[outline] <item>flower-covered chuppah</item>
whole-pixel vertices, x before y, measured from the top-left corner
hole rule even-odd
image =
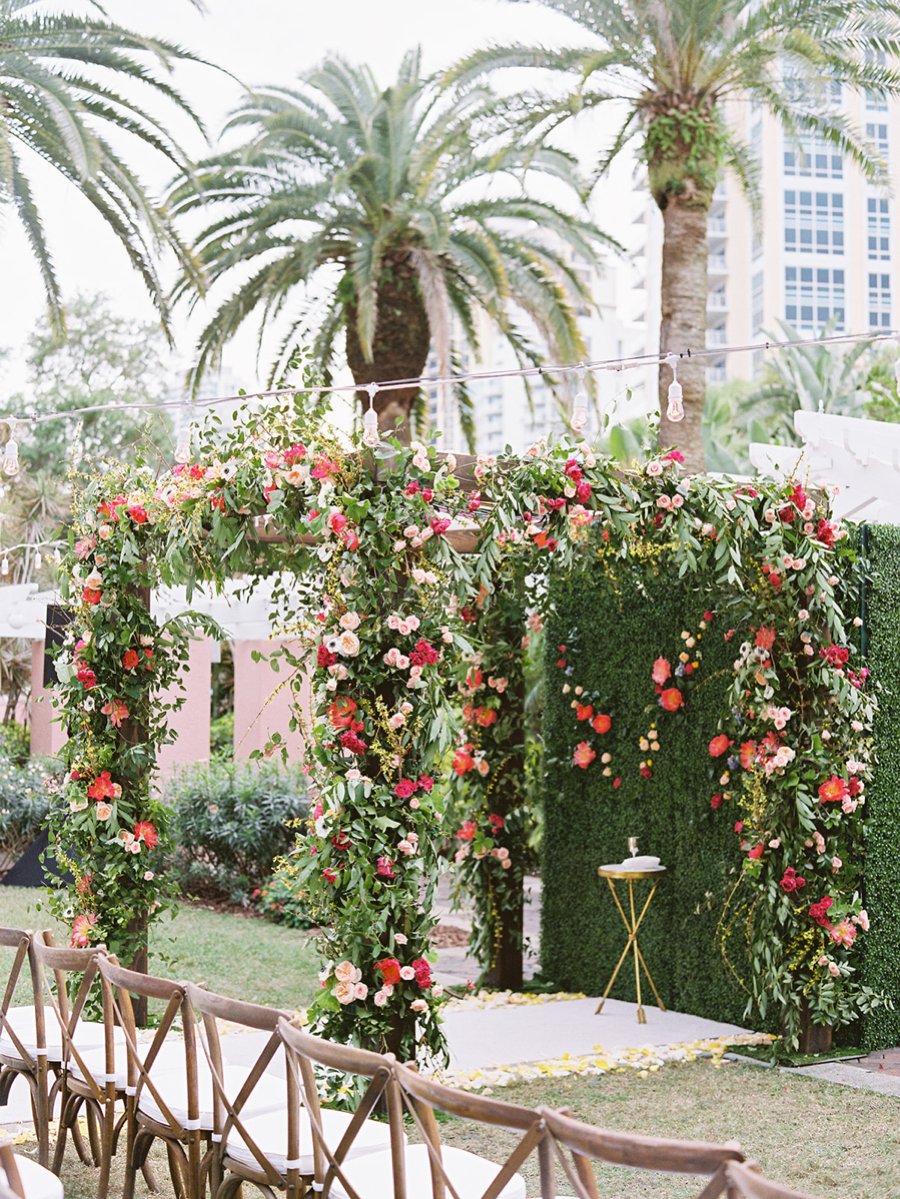
[[[62,666],[61,704],[69,727],[67,805],[57,818],[56,839],[77,869],[64,903],[78,940],[126,948],[162,896],[154,862],[165,825],[149,789],[154,756],[166,733],[153,697],[177,673],[187,625],[155,626],[141,589],[162,581],[276,573],[280,630],[305,639],[315,661],[308,765],[318,798],[310,828],[299,835],[293,868],[310,909],[322,923],[328,957],[317,1011],[327,1032],[412,1054],[418,1041],[434,1053],[443,1047],[427,943],[439,852],[465,825],[443,821],[448,782],[461,776],[460,761],[478,762],[505,690],[472,674],[478,639],[461,614],[474,594],[489,596],[508,571],[528,580],[522,610],[546,603],[545,572],[569,569],[588,554],[626,562],[649,545],[672,548],[683,572],[711,571],[738,645],[731,700],[710,753],[722,756],[721,788],[742,812],[739,862],[752,944],[751,1000],[776,1007],[793,1037],[803,1008],[817,1019],[842,1023],[873,1000],[855,979],[854,960],[867,919],[860,900],[862,818],[873,702],[863,671],[854,666],[837,583],[852,554],[831,520],[826,497],[808,497],[799,486],[681,477],[675,453],[655,459],[640,471],[623,471],[582,445],[542,445],[526,458],[478,461],[478,498],[462,488],[454,463],[423,447],[384,442],[374,453],[341,442],[299,396],[264,413],[247,413],[228,436],[207,429],[192,460],[159,479],[145,467],[115,469],[86,483],[68,562],[73,630]],[[510,875],[501,835],[502,746],[494,746],[497,787],[478,807],[492,827],[473,830],[497,876]],[[600,711],[579,728],[576,769],[604,768],[601,742],[615,727],[615,713]],[[460,517],[478,523],[477,549],[463,560],[449,542]],[[453,706],[459,684],[469,691],[454,723]],[[472,886],[494,886],[493,877],[479,871]],[[298,696],[302,654],[291,662]]]

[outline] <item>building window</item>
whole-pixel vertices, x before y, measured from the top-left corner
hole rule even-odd
[[[785,251],[844,254],[844,217],[843,194],[827,192],[787,189],[784,194]]]
[[[784,170],[786,175],[794,176],[838,179],[843,177],[843,159],[842,154],[819,136],[811,134],[787,141],[784,152]]]
[[[831,322],[837,332],[844,331],[845,311],[845,273],[843,269],[787,266],[785,270],[785,319],[800,330],[810,333],[816,333]]]
[[[867,235],[868,255],[869,259],[890,260],[890,216],[889,201],[887,197],[875,196],[868,196],[867,201]]]
[[[891,298],[890,273],[870,272],[868,276],[869,329],[873,331],[883,331],[891,328]]]
[[[752,330],[754,336],[758,334],[762,329],[764,321],[764,276],[762,271],[758,271],[752,276],[751,289],[751,308]]]
[[[881,168],[878,174],[882,177],[886,176],[889,157],[889,146],[888,125],[884,123],[867,123],[865,127],[866,138],[881,161]]]

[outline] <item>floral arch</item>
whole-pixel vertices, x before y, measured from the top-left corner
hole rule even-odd
[[[657,545],[675,549],[681,575],[704,571],[738,644],[729,702],[710,752],[722,756],[722,787],[743,810],[743,838],[736,859],[748,898],[752,1000],[758,1007],[776,992],[785,1029],[795,1036],[803,1006],[818,1020],[847,1021],[872,999],[856,980],[854,959],[868,921],[860,900],[863,817],[875,701],[854,653],[841,603],[853,551],[830,515],[827,496],[807,496],[799,483],[746,485],[722,478],[681,478],[678,453],[664,454],[634,472],[595,456],[588,444],[541,444],[527,455],[460,463],[425,446],[383,441],[373,450],[330,431],[310,398],[299,394],[259,413],[247,408],[227,433],[210,423],[195,437],[192,460],[159,477],[147,464],[115,467],[83,481],[64,575],[73,622],[58,662],[58,705],[69,732],[63,801],[53,819],[53,848],[75,882],[55,899],[78,944],[104,941],[127,959],[139,953],[147,924],[173,902],[159,862],[168,818],[150,785],[155,755],[168,736],[161,691],[176,681],[191,630],[190,614],[157,625],[146,600],[154,584],[273,575],[277,631],[301,641],[303,652],[284,652],[285,685],[295,686],[315,807],[288,866],[321,928],[327,963],[316,1011],[329,1035],[390,1047],[405,1056],[442,1053],[441,988],[432,980],[428,941],[440,858],[451,847],[477,900],[485,965],[504,941],[504,913],[519,906],[530,828],[522,787],[521,635],[539,622],[547,571],[568,570],[599,552],[612,566]],[[573,771],[601,756],[616,714],[591,713],[573,757]],[[658,663],[660,707],[691,702],[682,672],[667,675]],[[299,709],[299,680],[314,659],[312,713]]]

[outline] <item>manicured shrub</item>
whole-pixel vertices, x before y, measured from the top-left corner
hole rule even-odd
[[[10,868],[38,834],[49,812],[52,797],[47,785],[51,775],[48,763],[37,760],[20,765],[4,756],[0,756],[0,875]]]
[[[252,898],[260,912],[274,923],[282,924],[289,928],[302,929],[314,927],[314,922],[308,917],[305,906],[299,895],[299,889],[289,880],[275,873],[269,881],[252,894]]]
[[[268,881],[274,860],[287,851],[294,839],[293,822],[304,814],[307,806],[305,780],[300,771],[271,761],[260,764],[231,762],[190,767],[178,773],[165,787],[165,798],[172,808],[172,845],[170,864],[185,891],[204,896],[220,898],[239,903],[247,901],[251,892]]]

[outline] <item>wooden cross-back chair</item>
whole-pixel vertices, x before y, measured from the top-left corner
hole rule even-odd
[[[705,1180],[695,1199],[740,1199],[741,1192],[728,1176],[728,1167],[745,1162],[744,1154],[736,1143],[717,1144],[658,1138],[603,1129],[578,1121],[566,1113],[538,1108],[544,1119],[557,1164],[577,1199],[599,1199],[603,1192],[599,1189],[591,1163],[595,1161],[640,1170],[704,1176]],[[542,1190],[542,1199],[555,1199],[555,1190]]]
[[[735,1189],[734,1193],[745,1199],[814,1199],[808,1193],[795,1190],[772,1180],[760,1173],[753,1162],[731,1162],[726,1165],[726,1176],[729,1182]]]
[[[210,1189],[222,1199],[230,1199],[246,1181],[265,1191],[284,1190],[289,1196],[306,1192],[314,1178],[313,1116],[301,1100],[297,1077],[289,1067],[279,1025],[291,1021],[291,1013],[236,1000],[189,985],[188,996],[192,1010],[201,1016],[199,1039],[211,1075],[214,1095],[212,1145],[208,1174],[213,1184]],[[229,1065],[223,1049],[220,1022],[269,1035],[253,1042],[254,1062],[241,1070]],[[325,1142],[333,1148],[340,1144],[355,1117],[349,1113],[321,1110],[314,1094],[315,1121],[322,1129]],[[388,1130],[385,1125],[361,1118],[352,1147],[353,1154],[383,1152],[388,1146]],[[249,1038],[233,1038],[235,1044],[249,1045]]]
[[[175,1192],[183,1199],[200,1199],[200,1177],[204,1138],[201,1126],[197,1053],[193,1021],[187,1001],[187,985],[124,968],[112,957],[102,956],[98,963],[102,987],[105,1022],[120,1027],[124,1044],[124,1054],[117,1054],[111,1071],[107,1065],[107,1086],[111,1074],[117,1095],[124,1101],[124,1115],[114,1132],[112,1147],[123,1129],[126,1137],[124,1199],[133,1198],[137,1173],[141,1170],[148,1176],[148,1155],[156,1139],[164,1143]],[[159,1023],[149,1040],[139,1040],[133,997],[162,1004],[163,1008]]]
[[[84,1013],[92,991],[99,999],[98,959],[105,951],[102,947],[74,948],[55,946],[51,933],[45,932],[33,936],[31,948],[44,1007],[44,1024],[49,1063],[56,1075],[49,1094],[49,1111],[59,1102],[59,1127],[52,1163],[53,1173],[60,1174],[69,1132],[81,1160],[100,1169],[98,1197],[106,1199],[112,1150],[111,1142],[116,1095],[114,1084],[107,1085],[107,1071],[114,1071],[115,1044],[122,1044],[122,1033],[109,1022],[86,1019]],[[89,1156],[80,1132],[78,1117],[82,1111],[86,1117],[91,1151]],[[70,997],[70,980],[74,992]]]
[[[0,948],[12,951],[12,961],[0,1004],[0,1106],[8,1103],[11,1089],[17,1078],[23,1077],[29,1088],[40,1164],[45,1165],[49,1162],[49,1081],[42,994],[31,949],[32,934],[25,930],[0,927]],[[15,1005],[16,992],[24,978],[27,965],[31,1004]]]
[[[315,1167],[314,1190],[337,1199],[455,1199],[525,1199],[525,1183],[517,1171],[522,1162],[541,1145],[543,1138],[542,1117],[528,1109],[446,1090],[399,1066],[392,1054],[381,1055],[315,1038],[282,1021],[278,1028],[288,1050],[288,1059],[309,1114]],[[501,1165],[460,1149],[441,1146],[437,1124],[433,1116],[433,1106],[524,1133],[514,1150]],[[329,1142],[317,1096],[316,1066],[371,1080],[342,1140],[335,1147]],[[354,1139],[377,1108],[388,1116],[389,1150],[362,1156],[353,1154]],[[409,1145],[404,1130],[404,1115],[411,1114],[423,1137],[422,1143]]]

